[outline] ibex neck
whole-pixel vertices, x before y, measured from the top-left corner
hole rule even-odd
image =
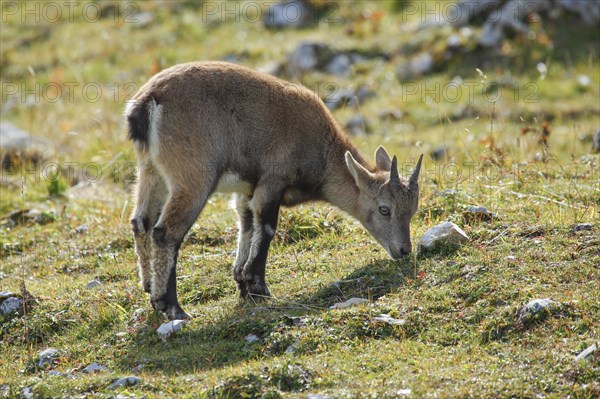
[[[362,222],[357,204],[359,194],[359,190],[355,183],[354,179],[346,165],[345,154],[348,150],[356,160],[368,170],[373,171],[372,167],[345,136],[341,136],[337,142],[332,145],[326,172],[326,181],[323,188],[323,194],[326,201],[334,205]]]

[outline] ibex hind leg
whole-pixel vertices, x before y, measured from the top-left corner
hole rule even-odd
[[[176,288],[176,266],[179,250],[185,235],[196,220],[207,201],[213,186],[212,181],[204,181],[191,184],[195,191],[172,191],[158,221],[152,232],[153,252],[151,267],[153,272],[153,276],[151,292],[151,301],[154,308],[163,312],[170,320],[190,318],[179,305]]]
[[[150,160],[146,158],[145,154],[138,154],[139,164],[138,180],[135,197],[136,205],[132,215],[131,222],[135,243],[135,251],[138,257],[139,274],[142,287],[146,293],[150,293],[151,287],[151,275],[150,264],[152,253],[151,231],[158,219],[162,208],[167,198],[168,192],[164,181]]]

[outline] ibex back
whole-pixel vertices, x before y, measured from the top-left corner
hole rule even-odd
[[[268,297],[270,293],[265,282],[265,266],[270,243],[275,234],[280,205],[290,206],[310,200],[328,201],[356,218],[385,249],[394,260],[411,252],[409,222],[417,210],[418,196],[418,177],[422,156],[408,182],[400,179],[395,155],[392,160],[382,146],[376,150],[374,168],[360,155],[320,99],[309,90],[247,68],[222,62],[197,62],[174,66],[157,74],[146,83],[127,105],[126,114],[130,137],[137,153],[139,170],[135,209],[131,220],[142,285],[150,295],[152,305],[171,319],[188,317],[179,305],[176,292],[176,262],[182,240],[199,215],[211,194],[216,191],[235,192],[239,226],[238,248],[233,267],[233,275],[242,297]]]

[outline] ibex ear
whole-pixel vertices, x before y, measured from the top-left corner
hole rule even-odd
[[[383,146],[379,146],[376,151],[375,153],[375,157],[376,165],[377,169],[383,171],[390,171],[392,161],[389,155]]]
[[[367,188],[370,177],[369,171],[363,167],[360,163],[357,162],[348,150],[345,154],[345,158],[347,167],[352,175],[358,188],[362,190]]]
[[[409,187],[414,188],[418,188],[418,180],[422,162],[423,156],[424,155],[421,155],[418,161],[414,171],[410,178],[409,183]]]

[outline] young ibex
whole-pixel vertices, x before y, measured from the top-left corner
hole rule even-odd
[[[176,262],[182,240],[199,215],[211,194],[216,191],[237,193],[236,206],[239,217],[238,251],[232,270],[242,298],[270,296],[265,280],[265,266],[270,243],[275,233],[280,205],[290,206],[311,200],[323,200],[332,203],[357,219],[386,250],[394,260],[411,252],[409,224],[418,207],[418,178],[422,156],[408,182],[403,182],[399,175],[395,155],[392,160],[382,146],[375,153],[376,167],[371,166],[357,151],[321,100],[309,90],[241,66],[220,62],[194,62],[175,66],[158,73],[144,85],[128,104],[126,111],[130,138],[134,143],[139,165],[136,206],[131,219],[142,286],[150,295],[152,305],[171,319],[188,318],[179,305],[176,292]]]

